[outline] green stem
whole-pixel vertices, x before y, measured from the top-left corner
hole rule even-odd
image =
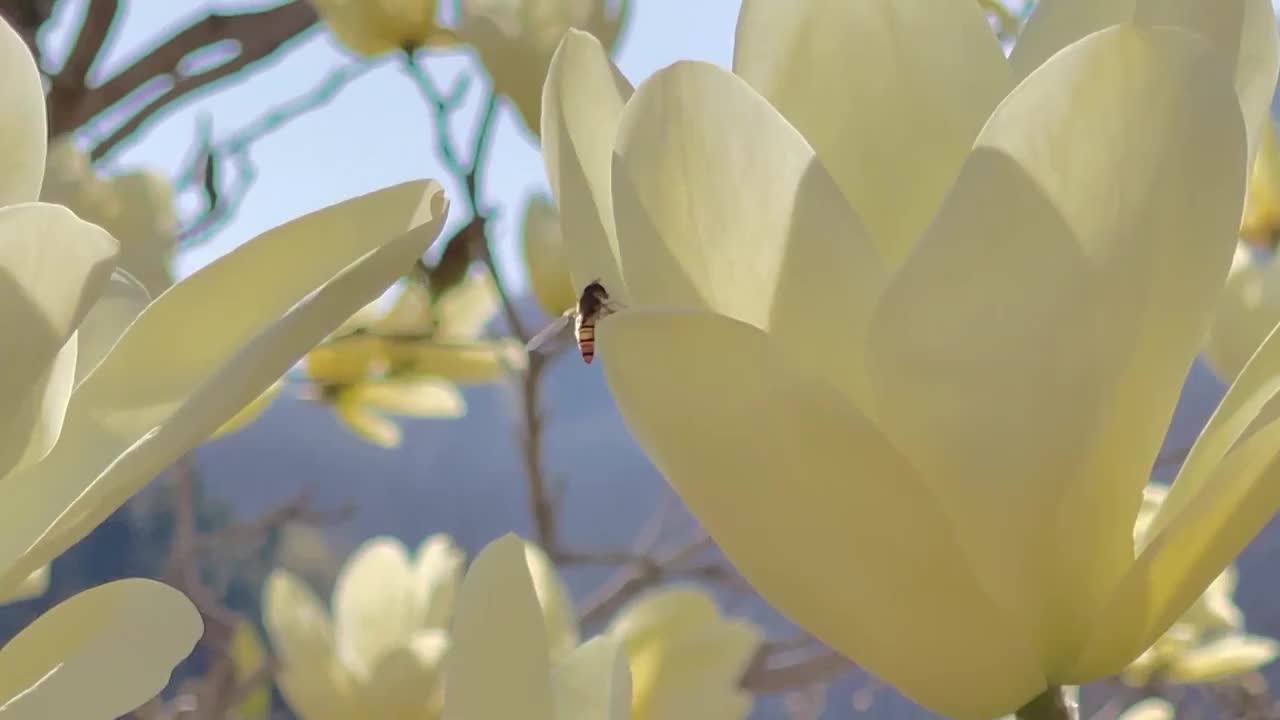
[[[1063,687],[1057,686],[1051,686],[1016,712],[1015,717],[1019,720],[1079,720],[1079,710],[1074,693]]]

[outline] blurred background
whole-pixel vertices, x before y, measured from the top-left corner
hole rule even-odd
[[[453,202],[448,227],[425,262],[431,284],[422,302],[440,311],[435,322],[465,325],[444,344],[470,344],[498,370],[485,373],[461,358],[442,356],[431,375],[438,393],[412,416],[393,416],[400,438],[376,423],[363,427],[343,364],[352,357],[310,357],[252,423],[209,440],[54,564],[48,593],[0,609],[0,637],[7,638],[51,605],[88,586],[124,576],[159,576],[192,594],[213,631],[175,678],[170,700],[195,681],[236,687],[222,717],[295,717],[259,666],[266,658],[261,589],[272,567],[289,568],[327,602],[343,561],[373,536],[395,537],[412,549],[431,534],[445,533],[469,555],[510,530],[544,545],[562,573],[588,632],[599,631],[613,611],[640,592],[670,581],[697,582],[714,594],[724,613],[761,622],[768,638],[747,669],[743,685],[759,694],[752,718],[927,718],[925,713],[810,641],[753,597],[704,537],[630,438],[615,411],[598,364],[585,365],[564,342],[522,369],[494,342],[539,330],[573,288],[555,288],[555,225],[536,130],[536,93],[520,87],[498,73],[501,62],[477,41],[405,52],[357,52],[323,24],[308,2],[0,0],[0,12],[33,42],[45,74],[62,79],[69,63],[85,80],[78,89],[50,82],[54,144],[46,192],[92,219],[93,193],[140,172],[166,183],[170,210],[147,204],[149,245],[140,246],[138,267],[153,264],[153,280],[135,272],[154,292],[274,225],[354,195],[420,176],[443,182]],[[633,84],[678,58],[730,64],[738,2],[663,0],[470,3],[481,14],[490,6],[527,6],[529,57],[549,56],[565,23],[601,22],[599,35],[614,31],[613,59]],[[1278,716],[1267,691],[1280,669],[1271,665],[1203,687],[1113,683],[1084,690],[1085,715],[1109,717],[1146,694],[1162,694],[1185,703],[1179,716]],[[1280,637],[1280,526],[1272,525],[1241,558],[1237,600],[1251,633]],[[1186,447],[1223,392],[1213,373],[1198,363],[1191,375],[1166,448]],[[995,31],[1009,33],[1032,3],[986,3]],[[405,308],[409,294],[423,292],[411,276],[377,308]],[[460,28],[466,7],[440,2],[439,26]],[[440,297],[478,289],[446,311]],[[122,182],[115,203],[136,201]],[[1171,479],[1173,467],[1156,468],[1157,479]]]

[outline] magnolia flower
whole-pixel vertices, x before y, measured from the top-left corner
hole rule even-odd
[[[1274,251],[1241,241],[1237,247],[1213,321],[1205,338],[1203,350],[1205,359],[1217,375],[1226,383],[1234,381],[1244,367],[1280,321],[1280,267]]]
[[[1043,0],[1007,60],[975,3],[925,0],[745,0],[738,21],[733,72],[700,62],[679,62],[654,74],[634,91],[593,37],[570,31],[553,59],[543,100],[543,150],[577,287],[597,277],[628,308],[600,323],[597,346],[614,399],[634,438],[761,596],[810,632],[930,710],[959,719],[1000,717],[1049,690],[1119,672],[1166,631],[1280,506],[1280,484],[1271,471],[1280,425],[1270,424],[1280,341],[1262,346],[1208,423],[1142,543],[1132,533],[1147,477],[1231,262],[1250,151],[1265,123],[1278,68],[1275,20],[1268,0],[1091,2]]]
[[[630,0],[529,0],[459,0],[459,34],[465,42],[474,46],[482,63],[492,78],[495,91],[511,100],[527,128],[535,134],[540,134],[542,88],[552,56],[565,31],[572,27],[588,32],[601,40],[607,48],[614,48]]]
[[[531,290],[540,307],[548,316],[556,317],[576,304],[578,293],[573,286],[569,273],[558,215],[553,205],[545,196],[539,195],[532,198],[526,207],[522,235],[525,263]]]
[[[437,23],[437,0],[310,0],[323,22],[340,42],[355,53],[371,58],[395,50],[411,50],[421,47],[439,47],[455,44],[457,39],[453,32]]]
[[[157,296],[173,284],[174,278],[170,267],[175,249],[177,223],[171,186],[165,178],[149,171],[137,171],[104,178],[96,175],[88,154],[77,147],[70,136],[64,136],[51,143],[46,161],[44,180],[40,196],[42,201],[66,206],[82,219],[100,226],[120,242],[120,250],[117,265],[138,280],[152,297]]]
[[[384,290],[436,237],[447,209],[438,184],[407,183],[327,208],[265,233],[170,288],[153,302],[137,284],[114,272],[120,245],[107,231],[60,206],[39,202],[46,162],[46,116],[42,83],[30,52],[9,24],[0,25],[0,200],[0,323],[4,341],[0,346],[0,418],[0,495],[5,514],[0,533],[0,598],[11,599],[39,588],[47,563],[84,536],[152,478],[247,404],[337,323]],[[189,653],[203,629],[197,611],[178,591],[150,580],[125,579],[85,591],[57,605],[0,648],[0,711],[7,718],[116,718],[136,708],[163,688],[174,665]]]
[[[1237,571],[1232,564],[1216,578],[1187,611],[1149,648],[1124,670],[1121,677],[1130,685],[1143,686],[1155,678],[1168,682],[1189,683],[1213,682],[1258,669],[1274,660],[1280,652],[1280,644],[1271,638],[1244,633],[1244,615],[1232,599],[1237,581]],[[1151,522],[1169,492],[1164,485],[1152,484],[1145,489],[1134,532],[1135,542],[1144,542]]]
[[[505,720],[518,717],[524,720],[630,720],[631,679],[621,641],[604,634],[578,646],[556,648],[557,635],[548,633],[548,626],[562,619],[553,612],[547,613],[540,599],[559,588],[538,588],[538,575],[528,561],[527,545],[515,535],[507,535],[487,545],[471,564],[462,583],[450,629],[450,651],[444,666],[446,687],[443,720]]]
[[[446,629],[465,556],[445,535],[427,537],[412,558],[402,542],[384,536],[366,541],[345,563],[333,588],[333,619],[305,583],[288,571],[276,569],[268,578],[264,592],[264,626],[283,667],[276,680],[291,709],[303,720],[358,718],[436,718],[441,700],[441,662],[449,645]]]
[[[523,362],[523,354],[515,342],[486,340],[478,338],[497,308],[497,292],[488,273],[474,273],[433,301],[427,288],[419,283],[406,283],[395,303],[386,312],[379,312],[372,303],[343,324],[328,341],[307,354],[302,367],[310,385],[307,396],[330,405],[344,425],[365,440],[382,447],[397,447],[401,441],[401,429],[384,415],[432,418],[450,418],[463,416],[467,405],[456,383],[485,383],[494,381]]]

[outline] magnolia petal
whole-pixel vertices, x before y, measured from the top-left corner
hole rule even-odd
[[[436,325],[433,335],[437,340],[457,342],[474,340],[481,336],[500,306],[500,297],[490,272],[471,272],[459,283],[443,293],[436,300],[432,309]],[[423,286],[415,284],[416,292],[421,293],[426,290]]]
[[[1253,635],[1230,635],[1179,655],[1167,670],[1165,677],[1174,682],[1212,683],[1245,673],[1255,671],[1273,662],[1280,653],[1280,643],[1269,637]]]
[[[523,348],[519,343],[502,340],[490,341],[444,342],[414,340],[389,340],[386,350],[393,372],[411,375],[432,376],[466,384],[484,384],[503,377],[509,372],[523,369],[525,362]]]
[[[455,545],[448,535],[441,533],[429,536],[421,544],[415,554],[412,589],[415,600],[414,622],[419,628],[447,628],[453,609],[458,586],[462,578],[466,553]]]
[[[22,557],[0,577],[0,587],[18,580],[74,543],[183,452],[199,443],[280,377],[339,322],[378,295],[408,268],[438,234],[448,206],[437,183],[425,181],[390,187],[305,216],[242,245],[178,283],[148,307],[73,396],[61,440],[43,462],[21,473],[6,501],[25,511],[0,539],[0,557]],[[201,326],[202,333],[183,333],[184,343],[171,341],[181,328]]]
[[[1175,720],[1175,708],[1172,703],[1160,697],[1151,697],[1138,702],[1128,708],[1117,716],[1116,720]]]
[[[0,599],[0,604],[5,604],[17,602],[42,596],[48,589],[50,582],[50,565],[44,565],[26,578],[9,594]]]
[[[566,255],[564,239],[558,214],[553,204],[545,196],[539,195],[531,198],[525,210],[522,238],[525,265],[531,291],[545,314],[550,317],[556,317],[567,309],[575,306],[578,293],[569,274],[569,261]]]
[[[466,410],[466,403],[459,389],[449,381],[433,378],[394,378],[389,380],[364,382],[352,387],[350,400],[375,411],[390,414],[426,418],[455,418],[463,416]]]
[[[283,387],[282,381],[277,381],[271,385],[262,393],[249,402],[246,406],[225,422],[213,433],[211,437],[219,437],[234,432],[250,425],[262,415],[278,395]]]
[[[555,565],[542,549],[532,543],[526,543],[525,556],[546,627],[546,635],[550,658],[553,663],[563,658],[579,645],[579,637],[577,617],[571,596]]]
[[[306,718],[343,717],[349,705],[349,680],[336,662],[333,632],[328,614],[319,600],[300,578],[285,570],[275,569],[268,577],[263,590],[263,623],[275,655],[283,666],[275,679],[291,708],[299,715]]]
[[[857,399],[866,394],[862,360],[867,321],[884,277],[877,251],[838,188],[799,133],[740,78],[707,62],[679,62],[655,73],[641,85],[622,115],[615,158],[613,193],[626,280],[637,305],[703,307],[769,331],[781,347],[794,349],[795,361],[810,368]]]
[[[400,645],[390,650],[379,658],[362,690],[365,700],[360,709],[366,718],[405,718],[436,717],[442,702],[442,665],[449,646],[448,636],[442,629],[417,631],[401,639]]]
[[[565,33],[553,57],[543,88],[541,128],[542,153],[553,195],[559,208],[568,265],[574,288],[578,291],[594,280],[601,282],[615,299],[628,304],[629,295],[621,273],[611,191],[611,163],[614,141],[624,106],[633,93],[633,87],[609,59],[608,53],[595,37],[572,28]]]
[[[0,18],[0,66],[6,69],[0,83],[0,187],[0,207],[37,200],[39,196],[45,167],[47,147],[47,125],[44,90],[34,58],[23,40],[4,18]]]
[[[829,385],[798,372],[765,333],[738,321],[704,312],[631,309],[600,323],[598,348],[612,393],[632,435],[733,563],[766,600],[793,621],[922,705],[948,717],[986,719],[1014,710],[1043,689],[1045,681],[1032,648],[1024,644],[1027,630],[1011,623],[1010,615],[983,592],[958,547],[950,518],[915,471],[870,422]]]
[[[413,614],[414,607],[413,572],[407,550],[399,540],[383,536],[365,541],[349,558],[336,579],[333,594],[335,632],[339,657],[359,674],[370,673],[383,655],[403,643],[415,629]]]
[[[1247,128],[1249,154],[1251,158],[1270,117],[1270,107],[1280,64],[1275,14],[1270,0],[1228,0],[1207,3],[1200,0],[1041,0],[1021,34],[1009,59],[1020,75],[1027,75],[1061,49],[1093,32],[1118,24],[1136,23],[1150,26],[1175,25],[1201,34],[1215,46],[1234,75],[1234,84]]]
[[[545,627],[525,558],[524,541],[511,533],[488,544],[474,559],[461,585],[451,629],[451,647],[445,663],[445,698],[443,718],[447,720],[474,720],[492,718],[521,718],[525,720],[551,720],[555,717]]]
[[[398,448],[402,441],[402,433],[399,427],[394,421],[368,409],[357,403],[341,399],[334,405],[334,412],[344,427],[368,443],[386,449]]]
[[[620,642],[607,636],[598,636],[576,648],[556,666],[551,677],[555,703],[554,720],[630,720],[632,695],[627,659]],[[636,715],[638,718],[663,716]]]
[[[173,668],[191,652],[204,629],[201,617],[189,600],[178,591],[154,580],[135,578],[111,582],[77,594],[50,609],[0,649],[0,714],[7,718],[67,718],[111,720],[130,712],[155,696],[166,686]],[[128,648],[128,662],[121,662],[121,651]]]
[[[1219,464],[1193,502],[1172,515],[1160,532],[1149,540],[1094,623],[1080,656],[1076,659],[1069,678],[1096,677],[1118,667],[1149,645],[1195,602],[1198,596],[1264,526],[1280,506],[1280,421],[1273,421],[1238,444]]]
[[[152,300],[151,295],[142,284],[127,272],[117,268],[77,329],[79,347],[76,368],[75,381],[77,385],[94,370],[107,355],[127,329]]]
[[[73,389],[78,358],[78,334],[73,334],[43,373],[34,380],[26,398],[10,410],[7,424],[11,429],[8,434],[0,435],[0,458],[17,461],[4,469],[16,472],[43,460],[53,448],[61,434],[66,412]]]
[[[116,241],[101,228],[81,220],[64,207],[39,203],[27,203],[0,208],[0,305],[0,337],[6,338],[0,349],[0,407],[15,408],[30,394],[37,378],[47,373],[48,367],[86,315],[109,280],[118,248]],[[0,436],[25,436],[29,429],[15,423],[13,416],[0,416]],[[0,455],[0,476],[9,469],[16,458]]]
[[[860,217],[889,265],[900,263],[929,223],[990,112],[1014,86],[1014,76],[977,3],[967,0],[802,0],[744,0],[739,16],[734,49],[733,70],[763,95],[804,136]],[[754,177],[742,183],[754,192]],[[770,141],[762,138],[758,150],[764,151]],[[740,215],[749,222],[755,214],[745,211]]]
[[[745,717],[752,704],[751,694],[738,688],[739,681],[753,659],[763,637],[762,630],[751,622],[723,619],[711,597],[701,590],[690,587],[666,589],[643,596],[618,612],[607,632],[624,643],[631,671],[633,709],[636,717],[647,718],[679,717],[682,713],[701,718],[731,720]]]
[[[1069,666],[1087,622],[1131,563],[1133,524],[1147,476],[1202,338],[1232,255],[1244,180],[1244,132],[1226,76],[1195,36],[1175,29],[1143,29],[1120,26],[1093,35],[1061,52],[1026,79],[992,115],[935,223],[887,289],[871,325],[868,363],[884,428],[932,483],[957,523],[962,540],[993,597],[1013,598],[1052,679]],[[1052,422],[1031,422],[1050,410]]]

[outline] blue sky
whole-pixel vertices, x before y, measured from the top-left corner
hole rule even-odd
[[[252,155],[258,170],[258,178],[234,219],[202,245],[182,254],[177,263],[183,275],[269,227],[339,200],[415,177],[437,177],[457,193],[436,155],[430,117],[421,99],[392,56],[344,88],[336,100],[255,144]],[[233,133],[273,106],[308,91],[333,71],[355,60],[324,31],[315,33],[269,68],[183,105],[106,160],[107,169],[147,166],[174,178],[182,174],[202,113],[212,117],[215,138]],[[662,66],[684,57],[729,64],[735,19],[740,2],[736,0],[633,0],[629,22],[615,56],[623,72],[635,83]],[[514,290],[525,286],[518,262],[517,230],[528,195],[546,190],[545,174],[534,139],[523,129],[514,111],[500,104],[482,199],[500,213],[495,225],[501,266]],[[187,18],[214,9],[263,7],[263,1],[175,2],[168,0],[134,0],[128,3],[103,64],[94,69],[99,78],[110,75]],[[433,71],[444,88],[458,72],[473,72],[469,55],[458,59],[443,59]],[[463,113],[478,110],[483,84],[473,83]],[[77,17],[84,3],[62,3],[61,26]],[[455,226],[466,221],[465,209],[457,203],[450,219]],[[467,132],[473,122],[460,115],[456,130]],[[49,38],[57,43],[57,30]]]

